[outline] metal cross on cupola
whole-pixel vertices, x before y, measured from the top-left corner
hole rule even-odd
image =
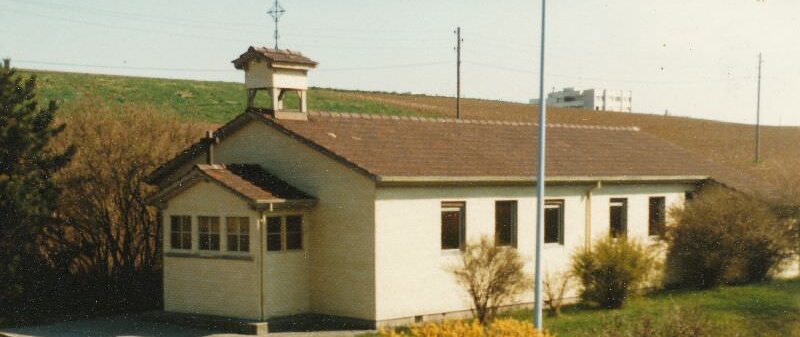
[[[275,0],[273,5],[267,13],[274,19],[275,27],[274,31],[275,47],[276,51],[278,48],[279,32],[278,25],[280,17],[286,12],[284,8],[282,8],[277,0]]]

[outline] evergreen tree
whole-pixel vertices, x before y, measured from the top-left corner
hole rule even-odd
[[[7,59],[0,70],[0,304],[0,321],[4,310],[13,309],[26,294],[36,291],[36,284],[40,282],[41,273],[46,267],[40,253],[44,243],[38,240],[45,226],[53,223],[53,216],[59,192],[52,179],[54,173],[66,165],[74,153],[74,147],[58,153],[49,148],[50,141],[64,129],[64,125],[53,126],[56,109],[55,101],[45,108],[38,109],[35,75],[24,79],[11,69]]]

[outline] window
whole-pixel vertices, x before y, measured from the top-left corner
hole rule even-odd
[[[227,250],[237,252],[249,252],[249,217],[227,217],[226,220],[227,242]]]
[[[267,251],[283,251],[282,238],[282,217],[267,217]]]
[[[517,201],[496,201],[495,206],[495,244],[498,246],[511,246],[516,247],[517,243]]]
[[[664,234],[666,218],[665,217],[666,208],[665,207],[665,197],[649,197],[649,223],[648,232],[650,236],[661,236]]]
[[[267,220],[267,251],[302,250],[303,246],[302,216],[298,215],[291,215],[284,217],[269,217]]]
[[[198,217],[199,231],[199,250],[220,250],[220,217],[200,216]]]
[[[285,237],[287,250],[300,250],[303,248],[302,237],[302,217],[298,215],[291,216],[286,216],[286,233]]]
[[[191,237],[191,216],[170,216],[170,247],[173,249],[184,249],[189,250],[192,248]]]
[[[564,240],[564,201],[560,200],[554,200],[550,201],[545,201],[545,211],[544,218],[545,222],[544,227],[544,243],[552,243],[563,244]]]
[[[623,198],[612,198],[610,201],[610,234],[612,238],[616,238],[621,236],[625,236],[627,231],[627,199]]]
[[[465,202],[442,202],[441,207],[441,245],[442,249],[459,249],[464,246],[465,236]]]

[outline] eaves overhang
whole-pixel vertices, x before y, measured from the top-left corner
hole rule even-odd
[[[537,180],[535,176],[467,176],[463,177],[455,176],[378,176],[375,180],[378,187],[405,186],[455,186],[464,185],[468,186],[505,185],[535,185]],[[711,179],[706,175],[684,175],[666,176],[644,175],[628,175],[626,176],[558,176],[546,177],[547,184],[556,184],[560,185],[594,183],[599,181],[609,183],[633,184],[638,183],[694,183]]]

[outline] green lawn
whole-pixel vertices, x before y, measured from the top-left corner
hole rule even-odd
[[[545,318],[544,323],[546,328],[560,337],[591,336],[593,330],[617,318],[621,318],[626,321],[636,320],[646,316],[655,319],[667,317],[676,306],[688,310],[693,310],[703,315],[708,319],[725,327],[726,332],[735,332],[742,336],[766,337],[770,336],[787,336],[800,337],[800,279],[786,281],[775,281],[761,284],[721,288],[707,291],[663,291],[646,296],[632,299],[623,309],[613,310],[590,309],[573,306],[564,309],[562,316],[555,318]],[[522,320],[531,320],[531,310],[509,313],[511,317]],[[727,336],[723,331],[721,335]]]
[[[246,90],[242,83],[166,79],[41,71],[19,70],[20,74],[26,76],[33,74],[37,75],[40,100],[44,102],[54,98],[68,110],[70,102],[89,96],[93,96],[114,104],[132,103],[154,106],[165,112],[171,112],[190,119],[214,123],[225,123],[244,111],[246,100]],[[329,89],[311,88],[309,95],[309,109],[317,111],[373,113],[396,115],[418,115],[414,110],[371,100],[349,98],[340,91]],[[265,92],[260,92],[255,105],[264,106],[269,102]],[[287,106],[292,107],[297,106],[297,97],[290,94],[287,98]]]

